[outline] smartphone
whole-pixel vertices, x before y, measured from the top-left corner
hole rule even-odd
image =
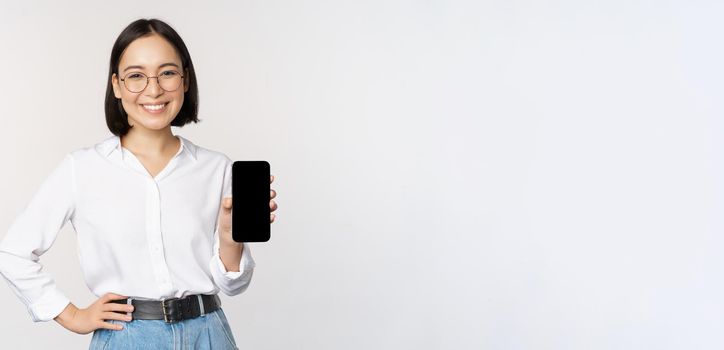
[[[270,164],[265,161],[234,161],[232,165],[232,195],[233,199],[232,214],[232,239],[237,242],[269,242],[271,229],[270,218]]]

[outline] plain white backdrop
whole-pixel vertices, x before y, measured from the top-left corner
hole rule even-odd
[[[245,349],[714,349],[724,348],[724,276],[722,124],[724,4],[719,1],[544,1],[377,1],[245,1],[3,2],[0,6],[0,147],[3,157],[0,184],[0,235],[5,233],[43,180],[68,151],[92,145],[110,135],[104,121],[103,104],[111,46],[122,29],[136,18],[161,18],[177,30],[190,50],[200,86],[200,123],[173,130],[199,145],[224,152],[234,160],[264,159],[271,163],[279,207],[270,242],[251,244],[257,265],[250,288],[242,295],[221,298],[239,347]],[[86,348],[91,338],[67,331],[55,322],[35,323],[10,288],[0,282],[0,347],[7,349]],[[41,261],[77,307],[86,307],[95,299],[82,280],[72,227],[67,225]]]

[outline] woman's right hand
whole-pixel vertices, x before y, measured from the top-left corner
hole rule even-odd
[[[111,300],[124,299],[128,297],[111,293],[107,293],[99,298],[92,304],[86,308],[80,309],[71,303],[57,316],[53,318],[65,328],[79,334],[87,334],[94,331],[99,328],[115,330],[122,330],[123,326],[104,321],[107,320],[131,321],[132,317],[124,313],[133,311],[133,305],[110,303]]]

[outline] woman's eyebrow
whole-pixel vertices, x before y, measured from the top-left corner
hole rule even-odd
[[[177,64],[169,62],[170,63],[164,63],[159,66],[159,68],[161,68],[167,66],[173,66],[177,68],[179,68],[179,66]],[[136,68],[140,69],[144,69],[145,67],[138,65],[132,65],[134,66],[129,66],[124,69],[123,72],[127,71],[127,70]]]

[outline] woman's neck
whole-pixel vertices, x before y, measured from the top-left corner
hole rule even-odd
[[[153,157],[164,155],[172,150],[174,151],[178,149],[180,141],[175,135],[173,135],[170,128],[151,132],[146,132],[138,130],[134,131],[135,127],[126,134],[120,137],[121,145],[135,154],[140,156]]]

